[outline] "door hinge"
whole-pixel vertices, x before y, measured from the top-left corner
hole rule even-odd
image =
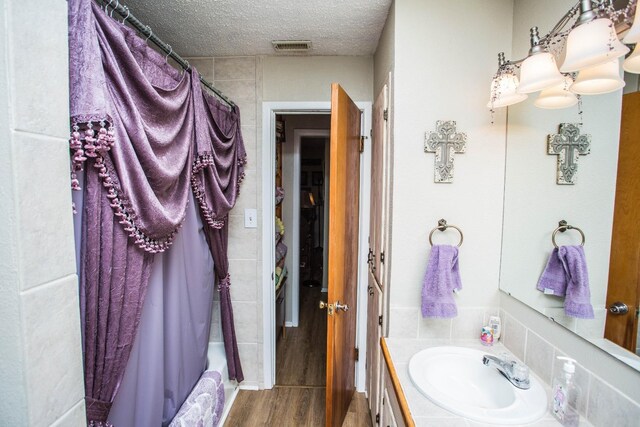
[[[361,136],[360,140],[359,151],[361,154],[364,150],[364,143],[366,136]]]
[[[385,255],[384,252],[381,252],[380,255],[380,263],[384,263],[385,259]]]
[[[373,260],[373,251],[370,247],[369,249],[367,258],[367,262],[370,266],[372,264]]]
[[[388,112],[389,114],[388,108],[385,108],[383,112],[383,118],[386,122],[388,119],[388,114],[389,116]]]
[[[383,315],[379,315],[378,319],[378,323],[381,327],[383,323]]]
[[[358,361],[359,361],[359,349],[357,348],[355,348],[355,360]]]
[[[380,422],[380,415],[381,414],[377,413],[375,419],[376,424],[379,424]]]

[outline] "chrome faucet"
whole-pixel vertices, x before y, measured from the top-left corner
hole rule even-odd
[[[529,369],[527,366],[512,360],[508,360],[506,357],[502,359],[492,355],[483,355],[483,364],[487,366],[493,366],[508,380],[516,387],[522,389],[530,389],[529,373]]]

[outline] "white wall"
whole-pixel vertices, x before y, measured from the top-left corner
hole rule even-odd
[[[388,12],[387,19],[383,28],[374,57],[374,96],[377,97],[383,87],[389,73],[393,72],[395,56],[395,2],[392,2]]]
[[[0,425],[75,426],[85,425],[85,410],[77,277],[75,263],[69,171],[68,55],[67,40],[67,4],[63,1],[50,2],[45,9],[39,1],[6,0],[0,8],[0,201],[0,322],[2,328],[0,335]]]
[[[354,101],[365,101],[372,102],[373,96],[373,61],[371,56],[324,56],[320,57],[304,56],[268,56],[262,58],[263,76],[263,101],[330,101],[331,90],[330,86],[334,81],[340,84]]]
[[[492,1],[441,1],[395,0],[394,149],[392,267],[390,289],[390,337],[476,337],[486,315],[497,312],[499,301],[498,287],[501,237],[505,134],[505,114],[497,113],[494,125],[486,105],[491,77],[497,66],[497,52],[511,50],[512,1],[508,0]],[[460,315],[454,320],[424,320],[420,316],[421,288],[429,251],[428,234],[441,217],[461,228],[466,239],[460,251],[460,263],[463,292],[456,298]],[[457,120],[457,130],[468,133],[466,154],[455,154],[455,177],[453,184],[434,184],[434,154],[423,152],[425,132],[433,131],[437,120]],[[438,243],[457,243],[458,235],[453,231],[433,236]]]

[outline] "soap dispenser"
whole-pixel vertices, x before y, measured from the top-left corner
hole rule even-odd
[[[553,379],[552,386],[551,412],[560,422],[564,426],[574,427],[579,425],[578,403],[580,398],[580,389],[575,383],[575,360],[567,357],[559,356],[557,359],[565,361],[562,368]]]

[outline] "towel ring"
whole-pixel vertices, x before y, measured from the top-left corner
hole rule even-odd
[[[429,242],[431,246],[433,246],[432,237],[435,231],[437,230],[441,231],[445,231],[448,228],[453,228],[459,232],[460,236],[460,240],[457,246],[458,247],[462,246],[463,240],[463,234],[461,230],[461,229],[454,225],[448,224],[447,224],[446,220],[442,219],[438,221],[438,226],[432,229],[430,233],[429,234]]]
[[[566,223],[566,221],[562,220],[564,221],[560,221],[559,225],[554,231],[552,235],[552,242],[555,248],[559,248],[555,240],[556,234],[559,232],[563,232],[567,230],[572,230],[570,229],[576,230],[580,233],[582,241],[580,245],[584,247],[585,241],[586,241],[584,232],[579,228]]]

